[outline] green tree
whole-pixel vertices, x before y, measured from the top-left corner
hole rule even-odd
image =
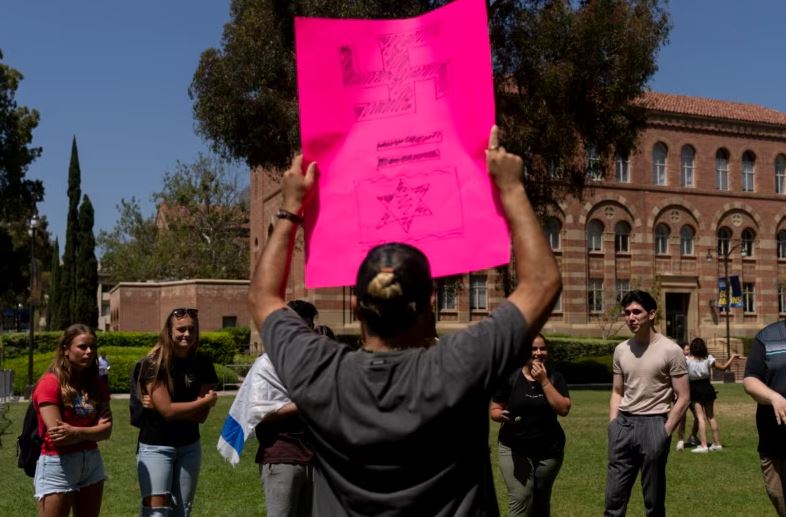
[[[94,220],[94,210],[89,198],[86,194],[79,209],[78,224],[79,228],[76,270],[76,288],[73,321],[83,323],[95,328],[98,324],[98,303],[97,299],[98,279],[98,265],[95,253],[95,240],[93,232]]]
[[[3,54],[0,50],[0,222],[27,221],[35,211],[35,204],[43,199],[44,189],[41,181],[24,179],[28,167],[41,153],[41,147],[31,147],[32,131],[37,127],[39,120],[39,112],[16,104],[15,95],[23,76],[20,72],[2,63]]]
[[[62,322],[58,319],[61,315],[59,307],[61,303],[60,296],[61,292],[59,288],[60,283],[61,271],[59,247],[59,243],[56,237],[54,244],[50,269],[49,297],[47,304],[47,329],[52,330],[63,328]]]
[[[248,205],[244,196],[245,190],[234,173],[223,162],[200,154],[194,163],[177,163],[174,171],[166,172],[163,177],[163,189],[152,196],[158,207],[157,217],[145,217],[135,199],[121,201],[119,217],[113,230],[100,232],[97,240],[102,251],[102,269],[108,272],[113,281],[138,281],[154,279],[219,278],[248,278]]]
[[[75,136],[72,141],[72,146],[68,174],[68,190],[69,206],[67,216],[66,239],[60,276],[59,291],[59,303],[55,320],[60,325],[55,330],[61,330],[76,322],[74,318],[77,299],[77,256],[79,233],[79,204],[81,196],[81,172]]]
[[[584,153],[591,148],[598,154],[600,167],[606,166],[614,152],[632,151],[645,119],[643,107],[636,102],[656,68],[655,57],[667,38],[670,22],[662,0],[493,0],[489,7],[490,36],[492,45],[498,122],[502,127],[505,147],[527,157],[528,193],[540,210],[568,194],[581,194],[589,171]],[[225,157],[245,160],[249,165],[274,169],[284,166],[294,151],[300,148],[295,74],[293,22],[294,15],[333,17],[389,18],[415,15],[447,3],[438,0],[330,2],[307,0],[296,2],[256,0],[232,0],[229,23],[225,24],[221,48],[204,50],[189,90],[199,131]]]

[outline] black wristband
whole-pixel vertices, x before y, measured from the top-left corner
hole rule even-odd
[[[282,208],[279,208],[275,215],[276,218],[288,220],[298,225],[302,225],[304,221],[302,217],[298,215],[288,211]]]

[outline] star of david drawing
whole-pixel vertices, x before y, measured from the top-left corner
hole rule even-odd
[[[398,222],[404,231],[408,234],[414,218],[419,217],[433,215],[429,207],[423,202],[423,198],[429,189],[430,185],[424,184],[413,186],[408,185],[404,179],[400,179],[394,191],[388,194],[376,196],[380,202],[385,207],[386,211],[377,223],[376,229]]]

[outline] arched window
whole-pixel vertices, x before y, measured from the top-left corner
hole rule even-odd
[[[655,229],[655,254],[668,254],[668,242],[670,234],[670,228],[664,224],[658,224]]]
[[[750,151],[745,151],[742,156],[742,190],[745,192],[753,192],[754,190],[755,155]]]
[[[617,182],[626,183],[630,182],[630,162],[628,153],[618,153],[615,158],[615,176]]]
[[[545,230],[548,241],[552,250],[556,251],[561,249],[561,229],[562,229],[560,221],[554,217],[547,217],[545,224]]]
[[[692,256],[694,253],[694,239],[695,233],[692,227],[686,225],[681,228],[680,235],[680,252],[681,256]]]
[[[741,255],[748,257],[752,257],[754,253],[755,232],[751,229],[747,228],[741,232]]]
[[[731,232],[727,227],[723,227],[718,230],[717,235],[717,252],[720,257],[726,257],[729,253],[731,242]]]
[[[776,182],[775,189],[777,194],[786,194],[786,156],[781,154],[776,157],[775,166],[775,176]]]
[[[777,235],[777,257],[780,259],[786,259],[786,230],[780,230]]]
[[[681,151],[681,185],[684,187],[690,187],[694,186],[694,162],[695,152],[692,146],[688,145],[684,145]]]
[[[668,150],[664,143],[658,142],[653,146],[653,182],[657,185],[667,185],[667,173],[666,162]]]
[[[629,244],[631,228],[627,222],[621,221],[615,225],[615,253],[630,253],[630,242]]]
[[[591,252],[598,252],[602,251],[602,244],[603,224],[596,220],[589,221],[587,228],[587,249]]]
[[[728,166],[729,160],[729,153],[724,149],[719,149],[716,154],[716,186],[718,190],[729,190],[728,176],[729,172]]]

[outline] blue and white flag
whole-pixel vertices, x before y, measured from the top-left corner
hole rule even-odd
[[[267,354],[263,354],[256,360],[246,376],[233,402],[221,432],[217,446],[218,452],[234,466],[238,464],[246,441],[265,416],[278,410],[290,401],[286,389],[281,382]]]

